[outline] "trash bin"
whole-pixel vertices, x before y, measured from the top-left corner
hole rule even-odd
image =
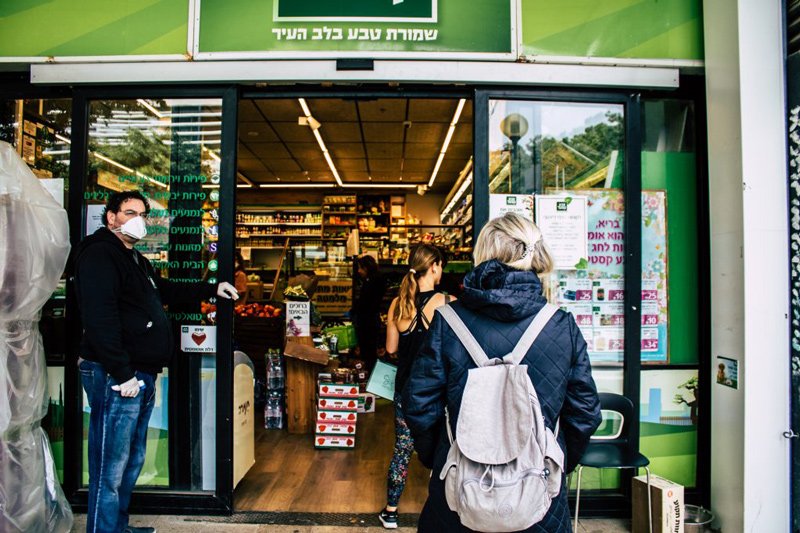
[[[684,529],[685,533],[703,533],[710,530],[710,525],[714,519],[714,515],[710,510],[694,505],[686,504],[684,507]]]

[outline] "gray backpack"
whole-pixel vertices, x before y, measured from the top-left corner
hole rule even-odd
[[[451,447],[439,478],[445,481],[445,492],[449,508],[457,513],[463,525],[475,531],[490,532],[507,532],[524,530],[539,522],[549,510],[552,499],[560,494],[564,459],[564,455],[556,440],[558,425],[555,434],[546,426],[536,391],[527,373],[527,366],[519,364],[545,325],[558,309],[548,303],[536,316],[511,352],[501,359],[490,359],[450,305],[437,308],[469,353],[477,367],[470,369],[459,412],[455,440],[452,436],[448,412],[447,429]]]

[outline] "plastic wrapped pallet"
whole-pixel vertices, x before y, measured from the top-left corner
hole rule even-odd
[[[62,275],[70,249],[67,214],[42,186],[36,177],[9,144],[0,141],[0,532],[58,532],[71,530],[73,516],[58,481],[48,438],[40,424],[47,411],[45,393],[47,384],[45,355],[38,324],[41,309],[55,289]]]

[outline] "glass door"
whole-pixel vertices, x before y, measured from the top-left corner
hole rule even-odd
[[[627,395],[637,403],[639,359],[645,352],[639,345],[652,332],[630,327],[639,322],[640,296],[638,225],[630,223],[639,219],[639,174],[625,158],[636,135],[631,119],[631,103],[627,97],[614,95],[558,96],[480,92],[476,96],[476,161],[475,165],[476,227],[480,228],[488,220],[509,211],[517,212],[536,221],[543,233],[556,263],[556,270],[543,281],[548,299],[573,315],[587,343],[594,377],[599,390]],[[618,493],[627,485],[615,470],[584,471],[582,488]]]
[[[207,497],[206,503],[192,503],[209,509],[228,508],[231,496],[230,463],[219,458],[230,458],[231,350],[232,307],[229,301],[192,297],[202,285],[232,280],[232,267],[234,170],[227,163],[235,161],[235,146],[225,136],[235,136],[235,91],[190,97],[77,97],[85,117],[86,143],[77,159],[82,175],[80,237],[91,234],[101,227],[103,209],[112,192],[138,190],[148,199],[150,210],[147,220],[148,235],[135,246],[162,278],[178,284],[186,297],[167,302],[167,313],[173,325],[174,351],[171,363],[157,376],[155,404],[149,425],[145,464],[137,482],[139,508],[174,503],[177,510],[186,505],[178,502],[193,495]],[[74,445],[79,449],[77,488],[85,488],[88,482],[87,441],[90,408],[84,393],[78,423],[82,440]],[[234,117],[223,117],[223,101],[228,97],[233,104],[224,106]],[[228,149],[234,154],[229,158],[224,155]],[[234,129],[222,127],[230,121]]]
[[[549,301],[572,313],[586,341],[598,390],[623,394],[632,400],[636,408],[633,437],[638,440],[640,451],[650,458],[652,472],[685,486],[688,500],[703,502],[706,475],[696,459],[709,451],[703,437],[709,421],[704,410],[701,365],[707,358],[702,332],[704,240],[698,237],[708,230],[701,217],[704,186],[697,173],[696,127],[693,100],[612,93],[534,93],[478,91],[476,95],[475,224],[478,229],[488,220],[510,210],[529,216],[539,225],[555,259],[556,271],[543,280]],[[593,489],[586,507],[613,508],[630,505],[615,496],[629,491],[630,481],[612,470],[585,471],[582,489]],[[599,433],[611,429],[612,423],[600,425]]]

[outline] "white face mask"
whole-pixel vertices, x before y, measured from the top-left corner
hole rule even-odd
[[[137,240],[140,240],[147,235],[147,230],[145,220],[140,216],[132,218],[123,224],[117,231],[127,236]]]

